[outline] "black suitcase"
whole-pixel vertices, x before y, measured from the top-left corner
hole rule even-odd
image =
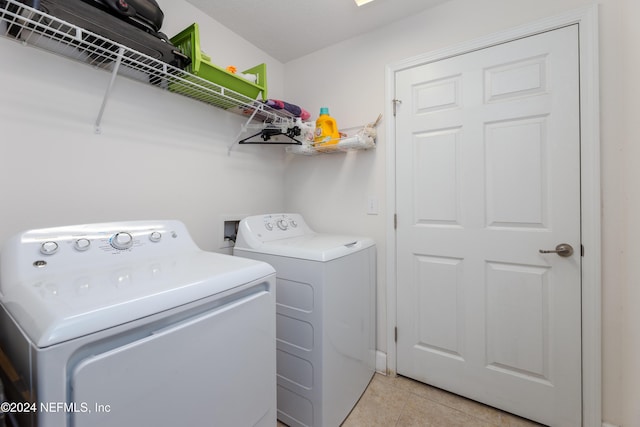
[[[161,9],[155,0],[82,0],[87,3],[106,11],[109,13],[126,21],[133,25],[150,32],[159,32],[162,26],[164,15]]]
[[[162,24],[163,15],[159,8],[147,8],[147,13],[151,18],[143,17],[129,6],[128,13],[135,13],[135,17],[117,13],[104,4],[110,1],[88,0],[20,0],[21,3],[31,6],[45,13],[116,42],[156,59],[181,69],[189,65],[191,60],[172,44],[164,34],[153,29]],[[105,60],[113,59],[117,50],[117,45],[101,44]],[[85,42],[94,43],[96,39],[87,35]],[[150,3],[147,1],[139,0],[135,3]]]

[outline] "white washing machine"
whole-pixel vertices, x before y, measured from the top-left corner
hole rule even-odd
[[[248,217],[241,221],[233,255],[265,261],[276,269],[277,357],[278,390],[277,397],[278,419],[290,426],[336,427],[342,423],[365,390],[375,371],[375,312],[376,260],[375,245],[373,239],[349,236],[319,234],[310,229],[300,214],[273,214]]]
[[[177,221],[134,221],[51,228],[24,232],[7,241],[0,254],[0,346],[10,362],[1,364],[5,374],[18,373],[4,387],[12,406],[5,407],[21,420],[21,426],[59,427],[138,426],[274,426],[276,422],[275,277],[273,268],[266,263],[203,251],[196,246],[184,225]]]

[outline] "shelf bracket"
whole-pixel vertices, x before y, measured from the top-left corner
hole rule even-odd
[[[253,120],[255,116],[258,111],[258,108],[254,108],[252,113],[245,124],[241,125],[241,129],[240,130],[236,136],[233,141],[234,141],[228,148],[228,156],[230,156],[232,150],[239,140],[241,135],[247,131],[249,123]]]
[[[95,133],[100,135],[101,131],[101,123],[104,112],[110,95],[124,55],[125,49],[126,48],[120,47],[118,51],[116,62],[115,62],[110,81],[105,93],[95,124]]]

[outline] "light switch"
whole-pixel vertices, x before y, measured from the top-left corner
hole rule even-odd
[[[367,200],[367,214],[370,215],[377,215],[378,213],[378,204],[379,206],[378,199],[375,197],[369,197]]]

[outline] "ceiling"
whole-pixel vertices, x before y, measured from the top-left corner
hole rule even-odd
[[[398,20],[415,14],[447,0],[379,0],[357,7],[354,0],[187,0],[187,1],[273,57],[284,63],[308,54],[324,47],[370,31]]]

